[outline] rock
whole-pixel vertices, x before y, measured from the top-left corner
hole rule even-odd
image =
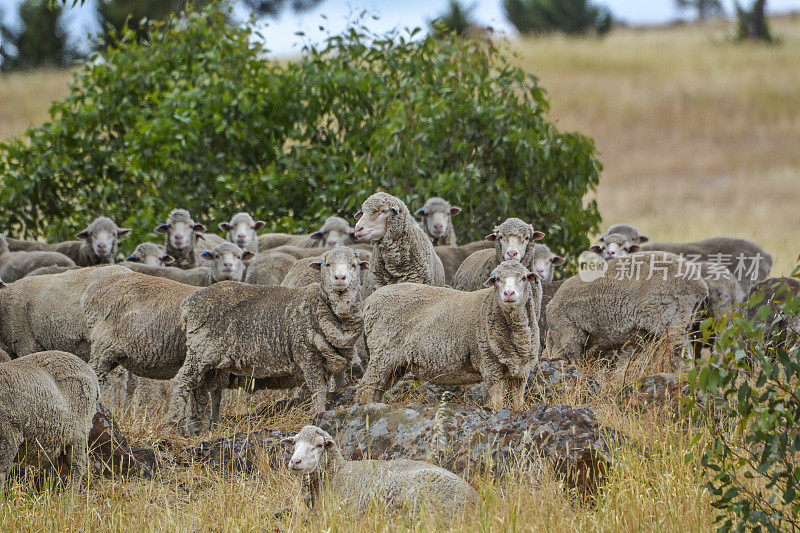
[[[488,471],[497,475],[516,468],[525,459],[543,458],[552,464],[568,485],[583,493],[597,489],[611,463],[606,438],[612,434],[601,427],[591,410],[560,405],[538,405],[529,411],[516,412],[505,409],[495,412],[487,408],[454,404],[392,406],[374,403],[326,412],[319,415],[315,423],[333,435],[347,458],[357,460],[369,457],[376,459],[410,458],[429,461],[459,474]],[[293,434],[274,430],[263,430],[255,433],[240,434],[206,443],[195,449],[194,459],[207,461],[215,468],[231,471],[255,472],[260,458],[269,461],[272,467],[283,468],[290,456],[290,449],[280,444],[280,439]]]
[[[142,449],[135,450],[131,448],[110,413],[99,401],[97,407],[89,437],[89,451],[90,461],[94,471],[106,476],[111,476],[115,474],[127,476],[139,476],[151,479],[157,467],[154,450]]]

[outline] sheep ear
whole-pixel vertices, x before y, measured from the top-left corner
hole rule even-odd
[[[640,243],[644,243],[649,242],[649,238],[643,235],[640,235],[639,239]]]
[[[212,252],[208,251],[204,251],[201,255],[204,259],[212,260],[214,257]]]
[[[260,230],[267,224],[263,221],[258,221],[254,223],[253,229],[256,231]]]
[[[370,265],[368,261],[360,261],[359,264],[360,269],[363,270],[368,270]]]
[[[640,246],[637,244],[630,244],[628,248],[628,252],[633,253],[634,253],[640,250]]]
[[[316,261],[309,263],[309,267],[313,269],[318,271],[321,270],[322,263],[321,259],[320,261]]]
[[[496,278],[495,276],[491,276],[485,281],[484,286],[488,288],[494,286],[496,282]]]
[[[132,231],[130,228],[119,228],[117,232],[117,236],[120,237],[122,237],[128,234]]]
[[[494,233],[488,234],[485,238],[486,241],[490,241],[493,242],[497,240],[497,235]]]
[[[420,208],[420,209],[416,211],[415,216],[418,218],[423,218],[425,215],[424,208]]]
[[[597,245],[592,245],[589,250],[595,253],[600,254],[602,253],[602,250],[601,246]]]
[[[598,239],[598,242],[604,243],[605,241],[606,236],[603,236]]]
[[[166,254],[165,255],[161,257],[161,261],[166,265],[170,265],[174,263],[175,262],[175,258],[170,255]]]
[[[325,450],[329,450],[335,446],[337,444],[330,438],[325,438],[324,442]]]
[[[529,282],[533,282],[539,279],[541,279],[540,278],[537,273],[530,272],[526,277],[526,278]]]
[[[310,237],[313,240],[320,240],[322,239],[324,234],[320,231],[318,231],[311,234]]]
[[[90,233],[89,232],[88,228],[81,231],[75,235],[76,238],[84,240],[89,238]]]
[[[450,208],[450,215],[452,216],[460,213],[462,210],[460,207],[454,206]]]
[[[231,231],[232,227],[229,222],[223,222],[218,224],[219,229],[222,231],[227,233],[227,232]]]
[[[533,234],[533,240],[538,240],[542,239],[545,235],[545,233],[538,231],[534,231]]]
[[[193,226],[193,230],[196,232],[202,233],[206,231],[206,227],[204,225],[200,224],[194,224]]]
[[[565,263],[565,259],[559,256],[553,256],[555,257],[551,258],[551,263],[555,265],[561,265]]]
[[[168,231],[168,225],[165,223],[155,228],[154,232],[160,234],[166,234]]]
[[[255,255],[253,252],[249,251],[245,251],[242,256],[242,261],[248,261],[252,259]]]
[[[292,445],[295,443],[295,439],[294,435],[289,437],[285,437],[280,440],[280,443],[284,445]]]
[[[355,219],[358,220],[363,216],[363,210],[359,210],[354,216]]]

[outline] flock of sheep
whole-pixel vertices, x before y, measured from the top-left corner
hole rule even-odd
[[[265,225],[243,212],[218,225],[226,239],[210,233],[185,210],[175,209],[154,232],[165,235],[164,245],[142,242],[124,262],[115,265],[119,239],[130,231],[101,216],[77,235],[78,240],[55,244],[0,238],[0,356],[10,360],[0,364],[0,483],[23,454],[65,456],[78,487],[86,476],[88,433],[100,393],[121,385],[109,377],[117,367],[145,380],[172,380],[168,419],[181,432],[196,434],[218,422],[221,396],[225,389],[297,389],[297,398],[310,399],[313,412],[325,411],[329,390],[358,375],[357,402],[377,402],[405,373],[441,386],[487,383],[491,408],[502,407],[510,391],[514,409],[523,409],[526,385],[543,349],[573,359],[618,354],[642,339],[669,339],[681,354],[698,353],[700,341],[692,335],[704,316],[718,316],[745,300],[768,276],[773,260],[761,247],[742,239],[715,238],[688,244],[654,244],[629,225],[614,225],[592,248],[609,269],[592,282],[579,275],[554,283],[554,269],[566,262],[539,241],[546,235],[518,218],[508,218],[482,241],[458,246],[451,218],[461,210],[440,198],[432,198],[413,215],[399,198],[378,192],[364,202],[354,229],[342,218],[332,217],[313,235],[256,234]],[[288,441],[295,449],[288,468],[301,475],[301,485],[310,505],[319,497],[319,479],[335,479],[334,490],[358,504],[378,499],[392,505],[417,505],[425,493],[456,509],[478,496],[460,477],[430,464],[407,460],[387,462],[346,462],[329,434],[309,425]]]

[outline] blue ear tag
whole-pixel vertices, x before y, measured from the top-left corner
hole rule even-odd
[[[132,255],[128,257],[127,260],[132,261],[136,260],[135,259],[133,255]]]

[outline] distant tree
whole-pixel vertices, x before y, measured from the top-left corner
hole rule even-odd
[[[2,60],[0,67],[4,70],[13,70],[33,68],[44,66],[64,66],[73,58],[66,46],[66,37],[63,30],[58,23],[63,9],[58,6],[51,8],[46,0],[26,0],[20,7],[21,27],[13,29],[7,28],[3,31]]]
[[[675,4],[678,9],[683,10],[691,9],[696,11],[698,21],[704,21],[708,18],[715,15],[719,15],[724,13],[724,7],[721,0],[675,0]]]
[[[737,40],[752,40],[768,42],[772,42],[773,38],[770,31],[766,16],[766,0],[755,0],[752,7],[748,9],[744,7],[737,1],[735,4],[738,22],[738,29]]]
[[[449,0],[448,9],[429,23],[432,32],[437,35],[452,33],[463,35],[476,28],[477,23],[473,16],[477,4],[465,5],[459,0]]]
[[[588,0],[503,0],[503,6],[507,20],[523,35],[559,32],[574,35],[583,35],[591,33],[602,35],[610,31],[613,25],[613,18],[608,8]]]

